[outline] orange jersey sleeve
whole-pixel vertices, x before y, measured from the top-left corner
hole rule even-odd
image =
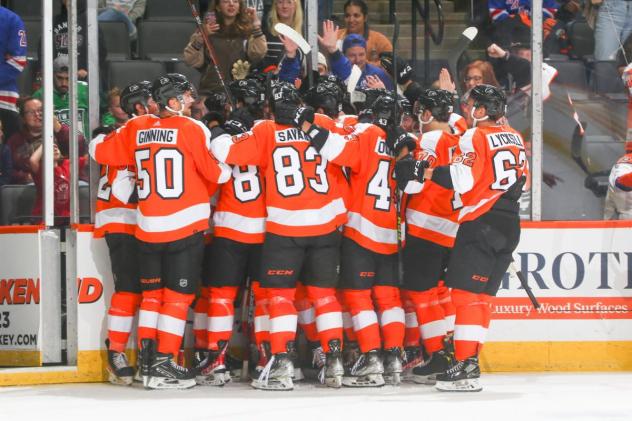
[[[123,233],[134,235],[136,227],[136,203],[123,202],[116,193],[116,189],[122,184],[124,189],[134,188],[133,184],[135,177],[133,172],[128,170],[127,167],[115,167],[101,166],[100,175],[97,191],[95,221],[93,235],[96,238],[102,237],[106,234],[115,233]]]

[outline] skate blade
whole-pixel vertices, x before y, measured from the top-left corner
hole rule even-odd
[[[125,377],[116,376],[109,368],[107,369],[108,373],[108,380],[111,384],[115,385],[124,386],[130,386],[133,382],[133,377],[131,376],[123,376]]]
[[[270,379],[266,382],[256,379],[251,382],[251,386],[256,389],[262,390],[279,391],[284,391],[293,390],[293,383],[291,377],[286,378]]]
[[[355,377],[343,377],[342,382],[343,385],[349,387],[380,387],[384,385],[385,381],[382,374],[373,374],[371,375]]]
[[[331,377],[325,378],[325,385],[329,387],[336,388],[341,388],[343,383],[343,377],[341,376],[333,376],[335,377]]]
[[[452,381],[454,382],[446,381],[436,381],[435,388],[440,391],[447,392],[478,392],[482,390],[482,387],[479,382],[479,379],[464,379],[466,380]]]
[[[153,377],[152,375],[149,379],[147,388],[152,389],[188,389],[194,387],[196,383],[195,379],[190,379],[178,380],[169,378],[161,377]]]
[[[414,383],[419,384],[427,385],[431,386],[436,384],[437,383],[436,378],[436,374],[426,375],[428,376],[418,375],[414,375],[413,373],[412,379]]]
[[[396,386],[400,385],[402,381],[401,373],[393,373],[386,375],[386,373],[383,377],[385,382],[385,384]]]
[[[195,381],[197,385],[206,386],[223,386],[230,381],[230,374],[226,373],[216,373],[208,375],[200,375],[196,376]]]

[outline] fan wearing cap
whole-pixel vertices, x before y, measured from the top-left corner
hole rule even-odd
[[[59,55],[53,62],[53,78],[54,86],[53,95],[54,113],[61,124],[70,125],[69,86],[69,60],[67,55]],[[77,85],[77,96],[78,116],[80,124],[78,128],[83,134],[88,133],[88,88],[87,83],[78,80]],[[33,94],[33,98],[42,99],[43,95],[43,86]]]
[[[362,72],[361,76],[358,83],[358,87],[367,88],[367,76],[377,76],[384,84],[387,90],[393,90],[393,82],[386,72],[382,68],[368,62],[367,55],[367,44],[365,38],[358,34],[351,34],[346,37],[342,44],[342,52],[338,50],[337,41],[337,28],[332,21],[325,21],[323,24],[323,34],[321,38],[319,35],[319,43],[328,54],[332,73],[341,79],[346,81],[351,74],[353,65],[358,66]]]

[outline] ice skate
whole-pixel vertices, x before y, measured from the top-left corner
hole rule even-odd
[[[207,357],[201,364],[200,368],[195,372],[197,373],[195,378],[197,385],[212,386],[224,386],[231,379],[229,371],[227,369],[225,361],[227,345],[227,341],[220,341],[218,350],[209,350]]]
[[[340,340],[336,339],[329,340],[329,352],[325,354],[325,363],[320,372],[319,379],[321,383],[334,388],[340,388],[342,385],[342,381],[344,373],[344,368],[342,360],[342,353]]]
[[[193,370],[197,373],[201,370],[204,363],[205,363],[209,353],[209,350],[201,348],[195,348],[192,357],[192,361],[191,365]]]
[[[289,356],[294,368],[294,373],[292,377],[292,381],[302,381],[305,377],[301,368],[298,363],[299,361],[299,356],[295,341],[291,341],[287,343],[288,354]]]
[[[458,392],[477,392],[483,390],[479,382],[480,376],[480,369],[477,357],[471,357],[465,360],[457,362],[444,373],[436,374],[436,389],[441,391]]]
[[[373,350],[361,355],[351,369],[349,375],[345,375],[343,378],[342,385],[350,387],[376,387],[383,386],[385,383],[383,376],[384,371],[384,367],[378,350]]]
[[[141,339],[141,347],[138,353],[137,370],[135,378],[136,381],[142,382],[144,387],[148,389],[149,381],[149,377],[151,365],[155,350],[155,341],[152,339]]]
[[[360,357],[361,353],[358,343],[354,341],[346,341],[343,351],[343,364],[345,371],[345,376],[350,374],[352,368]]]
[[[403,371],[402,358],[402,352],[401,348],[394,347],[396,348],[391,348],[384,351],[384,372],[383,377],[386,384],[395,385],[401,384],[401,376]]]
[[[251,380],[254,380],[258,379],[269,360],[271,354],[270,351],[270,346],[268,342],[263,342],[258,348],[257,346],[258,356],[257,363],[254,368],[254,369],[250,374]]]
[[[259,377],[251,382],[251,386],[256,389],[281,391],[293,389],[293,383],[292,378],[294,374],[294,369],[293,364],[288,353],[280,353],[272,355],[272,356],[262,371]]]
[[[402,381],[407,382],[413,382],[413,370],[414,368],[423,364],[424,360],[421,349],[420,347],[405,347],[404,352],[403,369],[401,377]]]
[[[431,355],[428,361],[423,365],[416,367],[412,370],[413,375],[412,376],[414,382],[419,384],[432,385],[436,384],[436,376],[439,374],[444,373],[450,368],[450,364],[452,360],[449,354],[444,350],[439,350]]]
[[[153,359],[149,373],[148,388],[153,389],[187,389],[193,387],[196,383],[193,371],[179,365],[175,362],[171,354],[156,353]]]
[[[128,386],[132,384],[134,375],[134,369],[130,366],[125,353],[114,351],[109,349],[109,340],[105,340],[108,357],[108,366],[107,364],[108,378],[109,382],[115,385],[119,385]]]

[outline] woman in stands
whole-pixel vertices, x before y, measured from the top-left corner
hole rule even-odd
[[[247,61],[251,64],[255,64],[262,60],[267,51],[266,39],[261,28],[261,22],[254,8],[246,8],[243,0],[215,0],[213,10],[205,15],[204,27],[211,43],[214,48],[218,66],[226,83],[234,79],[235,64],[238,60]],[[223,90],[216,72],[210,60],[204,44],[203,34],[196,30],[184,50],[184,60],[188,65],[200,70],[202,74],[199,90],[219,91]]]
[[[490,62],[481,60],[475,60],[468,64],[464,69],[462,73],[462,92],[466,92],[476,86],[483,84],[487,84],[496,87],[500,87],[499,83],[496,78],[493,67]]]
[[[380,66],[380,60],[379,55],[384,52],[392,51],[393,47],[390,41],[382,33],[369,29],[368,20],[368,7],[364,0],[347,0],[344,6],[344,13],[345,27],[338,30],[337,36],[341,43],[344,38],[350,34],[359,34],[366,40],[367,44],[367,61],[373,65]]]
[[[280,61],[284,54],[285,50],[278,33],[275,29],[276,23],[282,23],[287,25],[302,35],[303,29],[303,10],[300,0],[273,0],[272,6],[264,30],[265,37],[267,41],[267,53],[260,67],[265,72],[278,67]]]

